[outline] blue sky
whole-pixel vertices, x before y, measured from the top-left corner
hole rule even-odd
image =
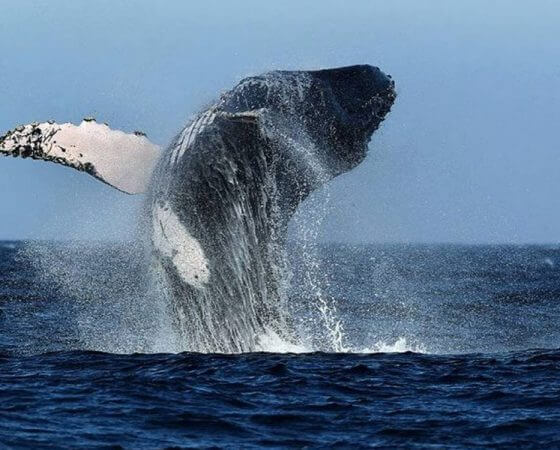
[[[556,133],[560,118],[560,3],[552,1],[519,2],[501,1],[361,1],[205,2],[101,1],[1,1],[2,23],[0,30],[0,130],[5,131],[18,124],[49,119],[78,122],[90,114],[118,129],[145,131],[153,141],[165,145],[193,114],[242,77],[273,69],[308,69],[362,63],[376,64],[395,78],[399,96],[391,114],[371,144],[370,156],[359,168],[333,181],[328,188],[327,216],[321,231],[321,239],[349,241],[478,242],[558,242],[560,238],[560,155]],[[141,199],[121,194],[83,174],[51,164],[2,158],[0,162],[0,239],[29,238],[124,238],[132,233]]]

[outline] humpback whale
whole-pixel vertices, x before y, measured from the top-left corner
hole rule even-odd
[[[393,79],[369,64],[311,71],[275,71],[244,79],[188,124],[164,151],[139,132],[128,134],[111,129],[90,119],[77,126],[52,122],[36,123],[18,127],[0,138],[0,154],[55,162],[83,171],[120,190],[131,194],[146,193],[146,201],[142,221],[151,250],[151,272],[169,299],[176,327],[188,350],[208,352],[239,352],[257,350],[260,337],[271,331],[288,342],[296,339],[287,314],[285,288],[286,259],[284,250],[289,222],[301,202],[313,191],[335,177],[356,167],[366,156],[370,139],[389,111],[396,97]]]

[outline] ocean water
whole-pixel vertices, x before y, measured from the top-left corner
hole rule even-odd
[[[311,256],[297,244],[291,245],[292,274],[288,294],[294,328],[308,330],[297,345],[282,343],[270,336],[262,338],[262,352],[228,355],[183,352],[156,291],[150,293],[137,248],[130,244],[64,244],[28,242],[0,242],[0,447],[96,447],[119,446],[130,448],[196,447],[425,447],[441,446],[448,448],[560,446],[560,246],[346,245],[318,245]]]

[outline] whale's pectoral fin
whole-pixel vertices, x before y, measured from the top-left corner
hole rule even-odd
[[[68,123],[58,124],[51,121],[20,126],[0,137],[0,155],[28,158],[54,162],[85,172],[122,191],[131,194],[142,193],[146,191],[153,170],[160,153],[160,148],[148,140],[143,133],[137,132],[130,134],[111,129],[106,125],[99,124],[92,120],[85,120],[78,126]]]

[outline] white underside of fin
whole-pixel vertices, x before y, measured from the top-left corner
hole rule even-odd
[[[36,123],[18,127],[0,138],[0,155],[37,159],[54,162],[83,171],[124,192],[134,194],[145,192],[150,181],[152,172],[161,152],[159,146],[152,143],[141,133],[128,134],[118,130],[112,130],[107,125],[85,120],[78,126],[68,123],[59,124],[52,122]]]

